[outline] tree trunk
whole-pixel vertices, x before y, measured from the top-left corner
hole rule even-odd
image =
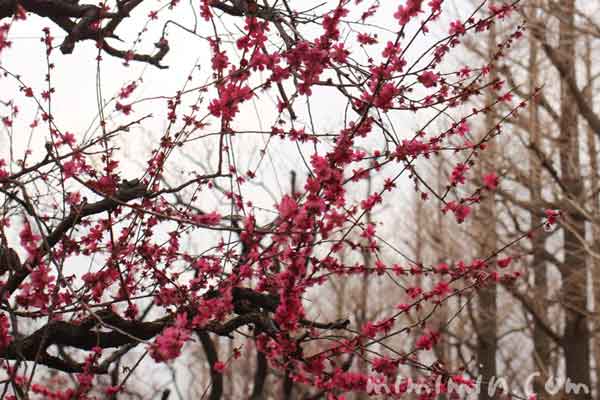
[[[546,243],[546,232],[539,232],[534,237],[532,241],[533,257],[531,266],[534,270],[534,293],[538,301],[535,305],[538,316],[544,321],[548,321],[546,298],[549,290],[547,265],[543,253]],[[536,319],[534,323],[533,334],[534,348],[533,357],[535,370],[541,373],[540,379],[535,380],[533,386],[535,392],[540,400],[547,399],[544,384],[552,373],[550,362],[551,348],[551,341],[540,322]],[[530,195],[533,202],[539,203],[542,197],[542,173],[539,161],[534,154],[530,152]],[[531,34],[529,42],[529,65],[528,76],[530,84],[529,89],[530,95],[536,90],[539,80],[538,51],[538,44]],[[529,108],[529,132],[531,144],[538,149],[542,148],[538,105],[534,101]],[[540,225],[542,220],[538,213],[533,210],[530,215],[532,228]],[[533,21],[537,18],[538,4],[537,0],[532,6],[531,11]]]
[[[562,299],[565,310],[565,329],[562,343],[565,356],[566,377],[572,384],[583,384],[590,388],[590,334],[587,317],[588,277],[584,252],[579,238],[585,238],[585,221],[568,200],[565,205],[563,229],[564,237],[564,263],[560,270],[562,278]],[[581,201],[583,187],[580,178],[580,170],[577,107],[566,82],[561,79],[561,106],[559,150],[561,166],[561,176],[564,186],[568,192],[564,195],[571,197],[572,201]],[[556,10],[560,20],[559,53],[568,76],[575,79],[575,0],[566,0],[559,3]],[[591,399],[591,395],[581,391],[577,394],[573,393],[568,394],[569,398],[575,400]]]
[[[597,316],[600,311],[600,265],[597,255],[600,254],[600,226],[595,221],[591,221],[591,232],[592,254],[589,258],[589,267],[591,271],[592,284],[592,288],[594,299],[594,310]],[[588,125],[587,129],[588,155],[590,162],[590,187],[592,191],[597,190],[599,184],[598,173],[599,175],[596,136],[593,130]],[[596,318],[593,327],[594,330],[593,341],[595,368],[595,395],[597,399],[600,394],[600,334],[600,319]],[[594,99],[592,87],[592,55],[591,40],[587,35],[585,45],[585,63],[587,90],[585,94],[590,104],[593,104]],[[600,199],[597,194],[591,197],[591,204],[590,209],[594,218],[600,218]]]
[[[496,355],[498,350],[497,339],[497,285],[492,283],[480,290],[478,302],[477,341],[476,353],[479,367],[479,373],[484,383],[489,383],[491,379],[497,376]],[[495,251],[497,244],[497,235],[495,223],[496,219],[495,195],[491,192],[486,194],[481,203],[477,221],[478,227],[477,232],[481,233],[480,247],[479,252],[483,258]],[[488,37],[488,55],[491,63],[493,54],[496,50],[496,34],[494,25],[492,25]],[[488,385],[484,385],[479,395],[479,400],[489,400],[497,397],[494,393],[490,394]],[[493,113],[487,113],[485,121],[484,132],[490,132],[495,125]],[[490,165],[495,165],[495,145],[492,141],[487,151]],[[480,160],[479,176],[482,178],[485,172],[483,168],[483,160]],[[487,94],[486,100],[489,105],[493,100],[491,94]],[[493,68],[491,80],[496,78]]]

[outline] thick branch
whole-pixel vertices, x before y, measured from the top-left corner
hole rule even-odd
[[[132,60],[149,63],[160,68],[167,68],[159,64],[170,49],[164,40],[159,41],[157,52],[153,55],[138,54],[130,51],[119,50],[106,43],[105,38],[115,38],[114,32],[122,21],[129,16],[132,10],[144,1],[142,0],[133,0],[118,2],[118,12],[107,12],[100,7],[92,4],[80,4],[76,1],[60,0],[19,0],[18,4],[27,11],[51,20],[67,33],[66,37],[60,47],[62,54],[69,54],[73,52],[76,42],[84,40],[93,40],[100,41],[103,50],[112,56],[128,60]],[[17,0],[0,0],[0,19],[13,16],[17,9]],[[103,29],[97,30],[92,28],[93,23],[99,20],[108,20]]]
[[[173,322],[173,316],[167,316],[160,319],[148,322],[124,319],[110,310],[99,311],[82,322],[52,321],[28,336],[14,339],[9,346],[0,352],[0,358],[27,361],[36,361],[40,364],[67,372],[81,372],[83,367],[79,364],[48,355],[47,350],[52,345],[68,347],[89,351],[97,346],[104,349],[135,345],[153,338]],[[267,313],[275,311],[279,302],[275,296],[259,293],[247,288],[233,288],[234,303],[246,302],[255,308],[264,310],[241,314],[222,323],[213,322],[196,331],[200,339],[209,332],[222,336],[230,336],[235,330],[248,325],[254,325],[259,331],[274,335],[276,327]],[[302,324],[308,328],[329,329],[342,329],[350,322],[346,320],[329,323],[321,323],[302,320]],[[91,372],[98,373],[108,373],[110,363],[105,363]],[[216,296],[216,292],[210,292],[204,297],[209,298]],[[193,319],[193,312],[189,311],[188,317]]]
[[[108,348],[113,348],[143,340],[147,340],[159,334],[166,324],[168,319],[151,322],[131,321],[125,320],[110,311],[96,314],[103,322],[119,330],[105,332],[95,329],[98,321],[93,317],[79,324],[60,321],[52,321],[25,338],[13,340],[9,346],[0,352],[0,357],[4,359],[31,361],[36,361],[41,364],[49,367],[67,372],[83,372],[83,365],[52,356],[47,353],[47,349],[52,345],[73,347],[84,350],[90,350],[95,347]],[[90,371],[96,373],[108,373],[107,365]]]
[[[38,256],[27,263],[10,277],[0,292],[1,298],[8,293],[10,296],[16,290],[38,264],[42,257],[64,237],[64,235],[85,217],[105,212],[113,211],[121,204],[142,197],[146,194],[145,186],[135,181],[125,181],[113,197],[108,197],[95,203],[87,204],[80,208],[72,210],[70,214],[48,235],[38,251]]]

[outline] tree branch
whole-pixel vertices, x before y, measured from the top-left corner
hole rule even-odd
[[[122,21],[129,16],[132,10],[144,1],[142,0],[133,0],[118,2],[118,12],[108,12],[98,6],[91,4],[80,4],[76,1],[60,0],[19,0],[18,4],[23,7],[26,11],[51,20],[67,33],[66,37],[60,47],[62,54],[71,54],[77,42],[85,40],[94,40],[100,42],[104,51],[112,56],[124,59],[145,62],[160,68],[167,68],[160,63],[169,51],[169,47],[165,40],[161,39],[156,46],[159,50],[153,55],[139,54],[132,52],[117,49],[107,43],[105,38],[116,38],[114,32]],[[17,0],[0,0],[0,19],[14,16],[17,10]],[[100,20],[108,20],[103,29],[98,30],[92,29],[92,23]]]
[[[27,262],[10,277],[0,291],[0,298],[4,298],[7,293],[11,295],[38,265],[40,261],[49,251],[53,247],[62,239],[64,235],[84,218],[93,215],[114,210],[121,204],[142,197],[146,194],[146,189],[144,185],[138,182],[130,181],[125,181],[113,197],[109,197],[94,203],[84,205],[78,209],[73,209],[69,215],[62,221],[58,225],[46,238],[38,250],[38,256]]]
[[[580,113],[588,123],[589,127],[600,137],[600,118],[594,111],[592,105],[588,103],[588,100],[582,91],[580,91],[577,85],[576,78],[570,74],[557,53],[557,50],[546,42],[539,29],[532,29],[532,30],[536,39],[540,42],[541,46],[549,60],[550,60],[559,73],[561,78],[566,82],[571,93],[579,109]]]
[[[159,334],[174,321],[171,315],[152,321],[141,321],[125,319],[108,309],[96,313],[80,322],[51,321],[28,336],[14,339],[9,346],[0,352],[0,358],[13,360],[34,361],[46,366],[68,372],[83,372],[83,365],[49,355],[46,350],[53,345],[68,347],[89,351],[96,347],[105,349],[126,346],[133,346],[151,339]],[[216,322],[209,323],[201,329],[195,330],[201,341],[209,332],[222,336],[229,336],[242,326],[253,325],[263,332],[273,335],[275,326],[266,312],[274,312],[279,302],[275,296],[258,293],[251,289],[239,287],[232,290],[235,304],[244,301],[264,310],[241,314],[222,323]],[[348,325],[348,320],[325,323],[321,323],[303,320],[302,324],[308,328],[327,329],[341,329]],[[89,372],[100,374],[108,373],[110,364],[118,360],[118,357],[113,357]],[[204,298],[212,298],[217,294],[210,292]],[[194,314],[192,309],[188,313],[188,318],[193,318]],[[210,349],[205,348],[210,359]],[[109,329],[101,332],[100,328]],[[217,382],[213,378],[213,386]],[[220,396],[211,398],[217,400]]]

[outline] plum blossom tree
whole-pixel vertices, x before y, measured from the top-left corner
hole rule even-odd
[[[512,104],[511,90],[490,73],[524,28],[498,35],[497,53],[484,65],[456,65],[451,55],[460,53],[464,37],[483,35],[491,26],[516,17],[517,2],[481,3],[466,20],[446,20],[442,0],[410,0],[381,5],[379,1],[343,0],[324,2],[198,0],[191,2],[192,28],[175,18],[186,5],[176,1],[117,0],[95,4],[56,0],[1,0],[0,60],[4,146],[0,161],[1,222],[0,351],[4,395],[14,398],[126,398],[137,390],[133,372],[156,365],[173,365],[193,343],[201,343],[208,366],[206,398],[222,399],[227,371],[235,371],[245,348],[256,349],[257,362],[251,398],[341,398],[374,393],[370,383],[386,384],[387,393],[407,391],[407,385],[397,385],[404,370],[416,372],[419,382],[434,389],[436,381],[470,386],[474,381],[430,358],[432,348],[444,338],[428,323],[451,298],[468,298],[481,288],[517,279],[520,271],[508,268],[507,248],[528,235],[516,235],[508,245],[474,259],[457,259],[442,265],[426,265],[396,245],[388,207],[397,207],[401,193],[413,187],[422,201],[433,202],[440,215],[463,223],[477,205],[499,185],[498,174],[490,170],[475,191],[467,191],[475,181],[471,172],[491,141],[503,133],[503,122],[515,116],[526,103]],[[69,127],[74,122],[54,110],[66,88],[56,87],[54,77],[75,57],[82,57],[88,42],[96,45],[90,64],[96,73],[97,114],[88,131]],[[145,97],[145,78],[120,81],[119,72],[108,77],[100,72],[118,58],[117,71],[160,69],[164,75],[181,60],[169,57],[177,47],[192,43],[201,43],[211,54],[197,62],[175,92]],[[392,288],[375,317],[361,322],[334,314],[327,284],[359,279]],[[40,24],[44,51],[34,57],[46,67],[41,85],[10,62],[20,43],[10,35],[19,26]],[[441,154],[450,154],[455,166],[443,190],[429,185],[423,168]],[[480,140],[470,141],[469,127],[501,103],[510,108]],[[224,340],[236,343],[231,357],[224,358],[217,345]],[[298,172],[289,190],[283,188],[291,169]],[[173,30],[189,35],[185,41],[168,39]],[[550,211],[544,224],[554,224],[559,214]],[[320,121],[324,108],[334,121]],[[137,139],[135,158],[126,155]],[[148,104],[160,105],[146,114]],[[367,180],[372,191],[363,195]]]

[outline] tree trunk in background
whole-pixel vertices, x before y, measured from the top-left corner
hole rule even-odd
[[[490,285],[479,290],[478,304],[477,351],[478,363],[483,382],[489,382],[490,379],[497,376],[496,355],[498,350],[497,341],[497,285]],[[482,221],[482,235],[481,254],[489,254],[493,253],[496,247],[496,234],[494,225],[484,228],[483,224],[487,219],[488,223],[494,220],[495,208],[493,204],[494,199],[491,197],[485,200],[486,204],[482,203],[481,215]],[[485,390],[482,390],[479,396],[480,400],[494,399],[496,396],[490,396],[486,386],[484,386]]]
[[[594,299],[594,311],[597,316],[600,311],[600,263],[597,257],[600,255],[600,224],[593,222],[591,224],[591,240],[592,254],[589,258],[589,267],[591,272],[592,284],[592,288]],[[598,158],[596,141],[596,137],[593,130],[588,126],[587,133],[588,154],[590,165],[590,187],[592,191],[597,190],[599,182]],[[593,341],[595,368],[595,395],[597,399],[600,394],[600,334],[600,318],[596,317],[593,326]],[[590,37],[586,35],[585,46],[585,60],[586,82],[588,82],[587,90],[585,94],[590,104],[594,104],[593,87],[591,83],[593,79],[592,66],[592,50]],[[600,199],[597,193],[590,198],[591,202],[590,209],[595,220],[600,217]]]
[[[431,245],[436,246],[434,249],[438,255],[436,259],[436,263],[447,262],[451,257],[450,246],[447,242],[447,228],[445,224],[445,219],[441,213],[437,213],[437,221],[434,232],[430,235],[432,240]],[[437,359],[442,362],[445,367],[449,370],[453,370],[454,366],[450,355],[451,349],[448,340],[442,340],[435,345],[434,350]],[[443,193],[447,181],[444,172],[444,160],[440,156],[436,171],[437,189],[438,193]],[[450,317],[448,312],[449,304],[443,304],[438,313],[439,317],[437,330],[440,332],[447,330],[447,324]],[[442,393],[438,395],[438,400],[444,400],[448,399],[448,394]]]
[[[424,214],[426,211],[419,192],[415,190],[414,195],[414,225],[415,229],[414,234],[414,246],[413,250],[414,254],[414,261],[419,265],[423,263],[425,248],[426,250],[426,240],[429,240],[426,234],[427,225],[429,221]],[[415,287],[423,287],[423,278],[420,274],[414,277]],[[415,381],[419,378],[420,374],[416,367],[410,370],[412,380]],[[416,348],[416,342],[419,335],[413,335],[411,339],[412,341],[412,348]],[[420,319],[420,314],[418,314],[424,310],[419,310],[414,315],[415,320]]]
[[[497,376],[496,355],[498,350],[497,341],[497,286],[493,284],[481,289],[479,295],[477,338],[477,357],[480,375],[485,383]],[[497,247],[496,216],[495,198],[493,193],[486,193],[476,220],[478,227],[475,232],[481,233],[479,253],[482,258],[493,253]],[[479,174],[481,178],[485,174],[483,158],[489,156],[490,164],[494,166],[495,154],[495,143],[493,140],[479,162]],[[496,49],[496,35],[495,26],[492,25],[489,32],[488,41],[488,55],[490,59],[490,63],[494,63],[493,56]],[[487,113],[485,121],[484,132],[492,131],[495,125],[493,113]],[[496,398],[495,394],[491,394],[485,384],[479,395],[479,400],[486,400]],[[487,104],[492,104],[493,98],[489,93],[486,97]],[[498,77],[492,72],[492,80]]]
[[[369,304],[368,300],[369,284],[369,275],[365,273],[364,280],[360,284],[360,288],[359,301],[356,308],[356,314],[357,326],[362,327],[368,319],[368,308]],[[358,370],[363,374],[368,374],[368,363],[364,361],[365,354],[360,355],[362,356],[356,357]],[[372,255],[368,249],[363,249],[361,253],[365,267],[366,268],[372,267]],[[372,181],[370,176],[367,180],[367,196],[371,194],[372,186]],[[366,400],[369,396],[364,393],[360,393],[356,395],[356,400]],[[366,221],[369,225],[372,221],[371,212],[369,210],[366,214]]]
[[[584,384],[590,387],[590,335],[587,316],[588,279],[584,251],[579,238],[585,238],[585,221],[577,210],[572,206],[570,201],[566,201],[564,206],[564,262],[560,269],[562,280],[562,301],[565,308],[565,327],[563,341],[563,348],[565,355],[566,378],[575,384]],[[575,201],[581,200],[583,188],[580,177],[580,168],[577,105],[564,78],[561,82],[561,105],[559,150],[561,169],[561,176],[564,186],[569,193],[564,194]],[[560,26],[560,31],[558,52],[567,75],[575,79],[575,0],[563,0],[556,5]],[[579,394],[569,393],[569,399],[576,400],[591,399],[591,395],[580,390]]]
[[[445,224],[445,219],[441,213],[437,213],[437,223],[435,235],[430,235],[433,241],[432,245],[436,246],[435,250],[438,255],[436,261],[439,263],[448,261],[450,257],[450,247],[447,241],[447,228]],[[454,369],[450,357],[450,348],[447,341],[441,341],[435,345],[435,352],[438,359],[450,370]],[[438,160],[436,175],[438,193],[443,193],[447,181],[444,172],[444,160],[440,157]],[[444,304],[439,311],[439,326],[438,331],[442,331],[446,329],[446,325],[449,318],[448,308],[449,304]],[[439,397],[442,400],[448,397],[443,394]]]
[[[534,270],[534,283],[535,297],[540,300],[535,305],[537,309],[537,314],[544,321],[548,321],[547,300],[548,288],[548,271],[544,254],[546,242],[546,233],[540,230],[532,239],[533,256],[531,265]],[[540,400],[547,399],[544,384],[552,373],[550,360],[551,350],[551,340],[538,320],[535,320],[533,331],[534,348],[533,357],[535,370],[541,373],[540,379],[535,380],[533,386],[535,392]],[[542,197],[542,173],[539,161],[533,152],[530,152],[530,195],[533,202],[539,204]],[[538,45],[534,38],[530,34],[529,47],[529,93],[533,95],[539,83]],[[537,149],[542,149],[538,106],[534,100],[529,108],[529,132],[531,145]],[[533,210],[530,214],[532,228],[538,226],[543,222],[537,211]],[[532,19],[536,20],[539,4],[536,0],[531,9]]]

